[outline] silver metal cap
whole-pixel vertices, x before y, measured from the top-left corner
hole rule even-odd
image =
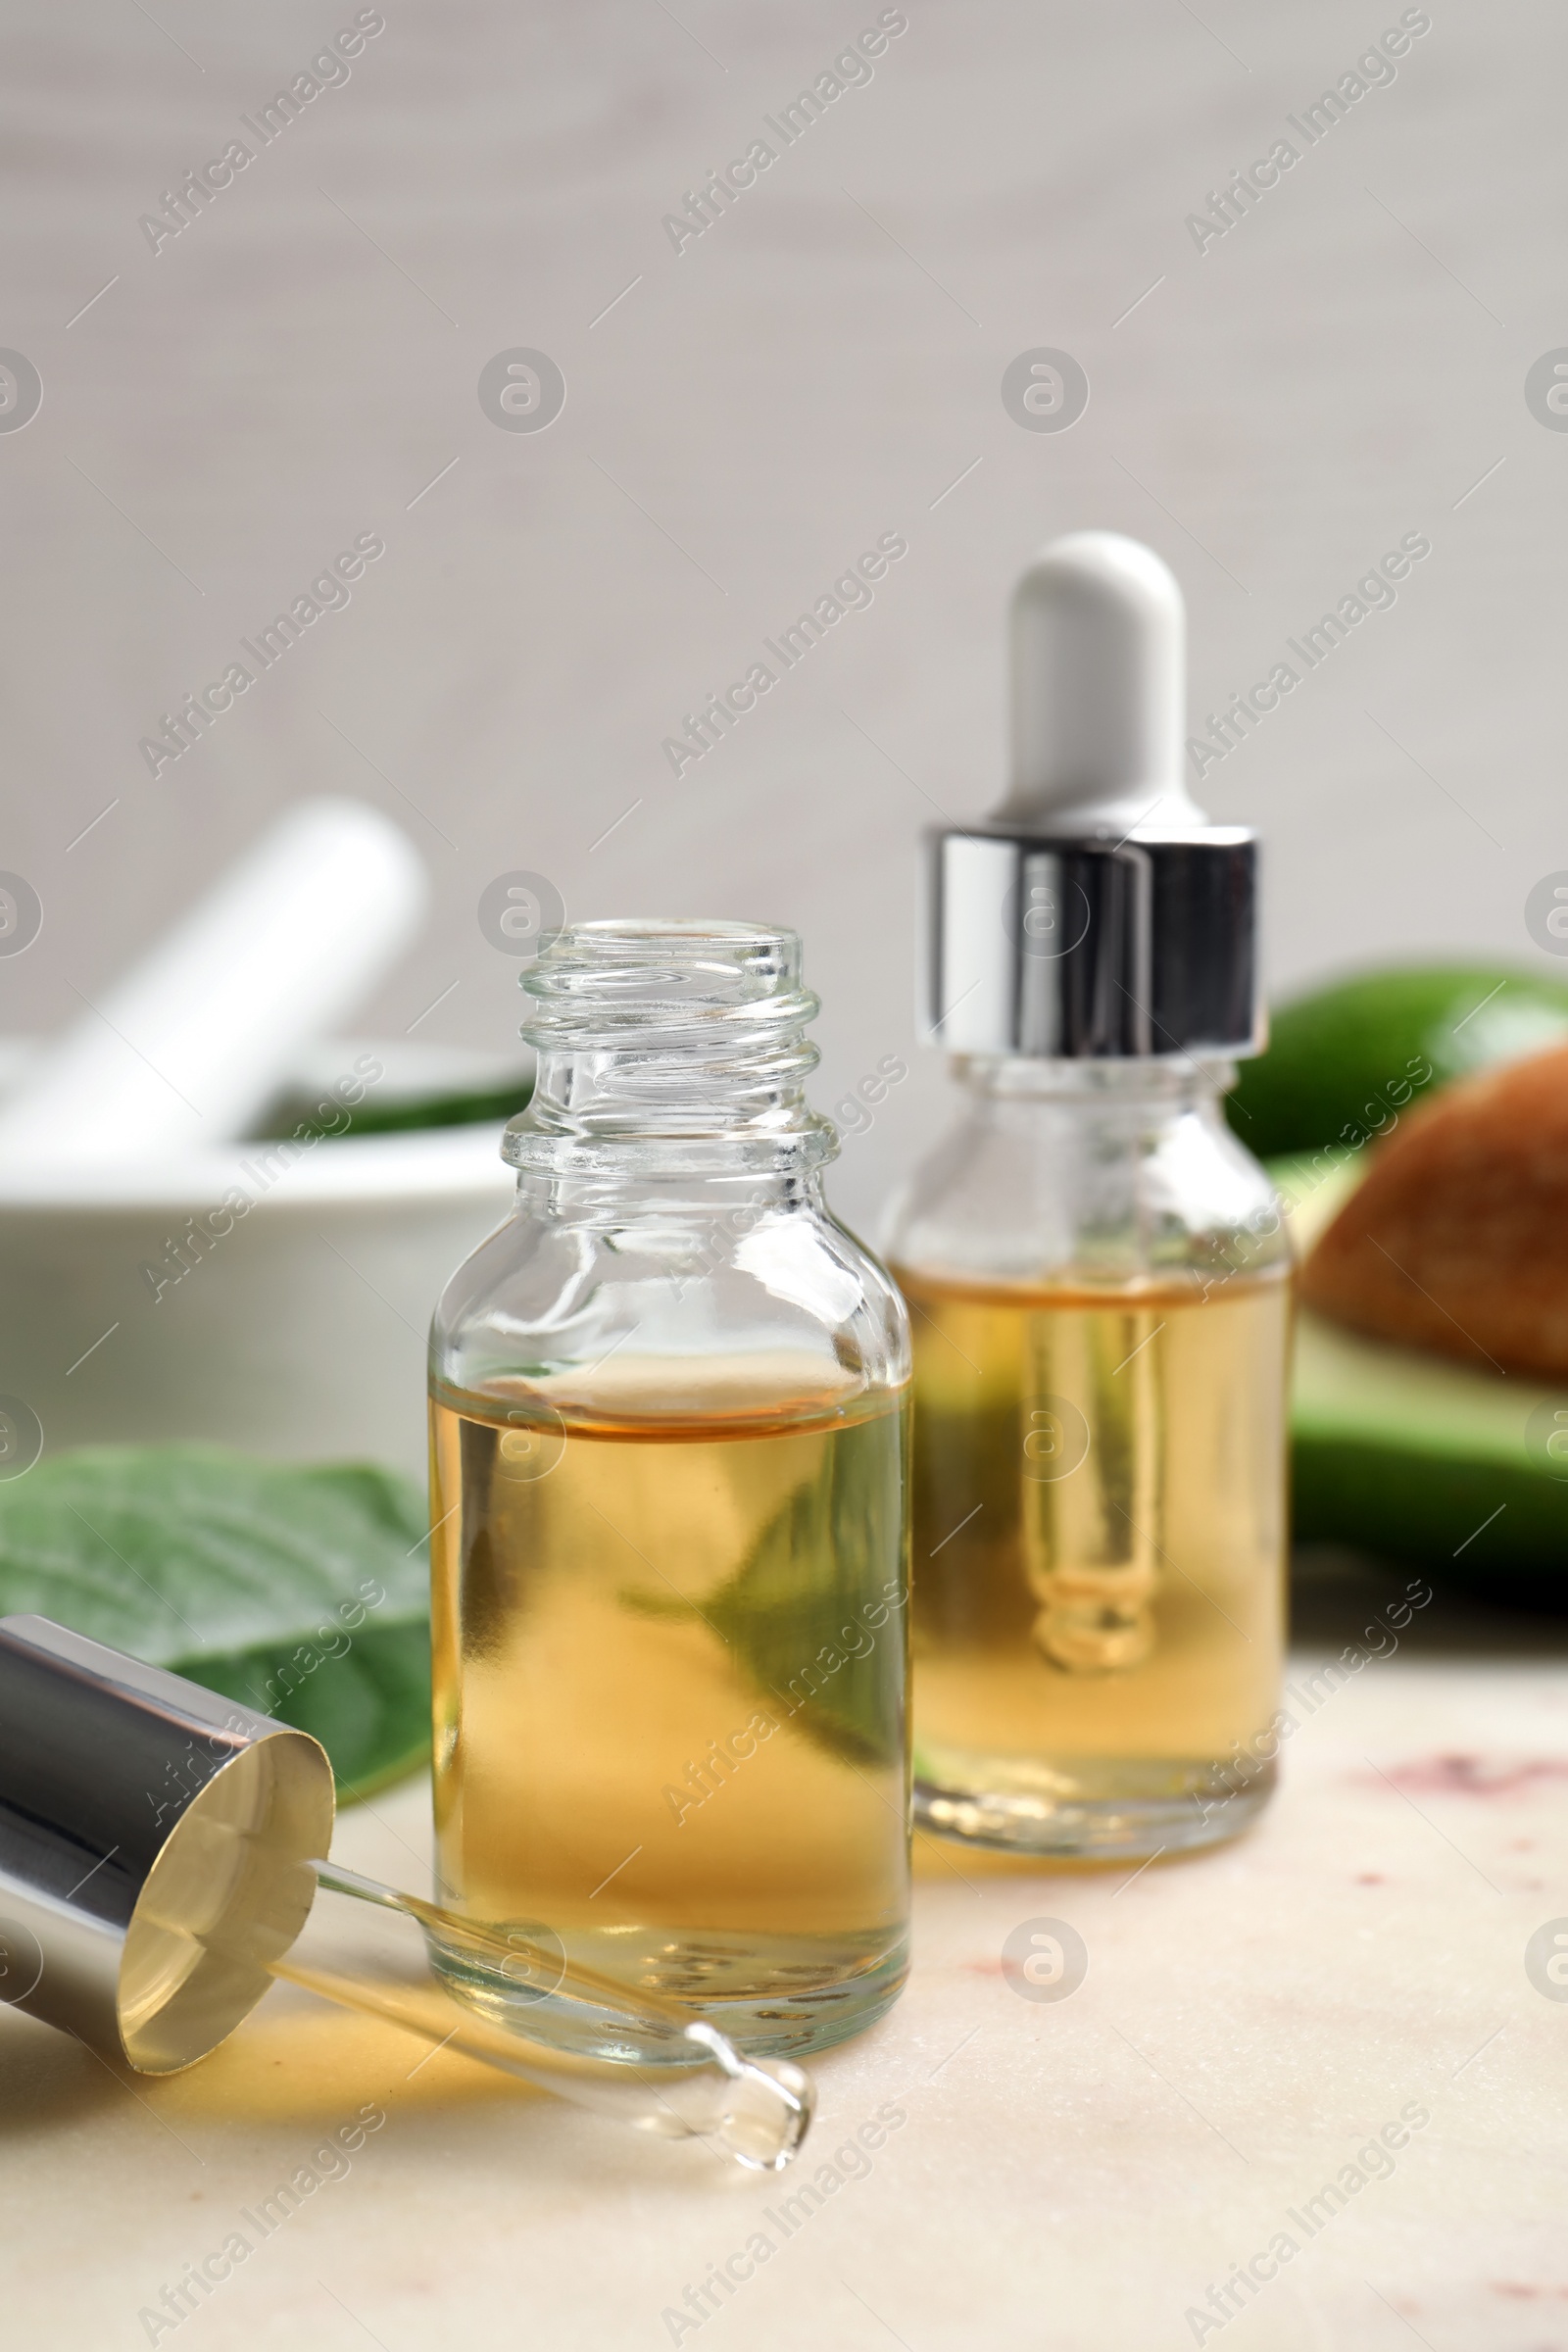
[[[1176,1055],[1223,1059],[1258,1053],[1264,1044],[1255,951],[1257,838],[1248,829],[1205,825],[1173,839],[1055,839],[983,823],[931,836],[925,1034],[952,1053],[1069,1058]]]
[[[267,1964],[286,1951],[305,1923],[318,1883],[308,1862],[328,1851],[334,1809],[332,1770],[319,1743],[303,1734],[35,1616],[0,1619],[0,1998],[147,2074],[174,2072],[208,2053],[243,2019],[271,1982]]]

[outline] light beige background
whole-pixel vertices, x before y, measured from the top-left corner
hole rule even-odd
[[[361,792],[403,819],[430,861],[439,913],[371,1019],[427,1038],[505,1045],[516,1024],[513,969],[476,929],[480,889],[511,867],[552,876],[571,912],[739,911],[800,924],[824,1000],[822,1102],[834,1102],[887,1053],[911,1054],[916,839],[926,822],[991,806],[1002,780],[1004,599],[1017,566],[1051,533],[1100,523],[1148,537],[1187,586],[1198,711],[1251,681],[1402,532],[1426,531],[1434,552],[1400,593],[1206,780],[1215,813],[1261,824],[1270,842],[1268,967],[1280,982],[1386,952],[1487,950],[1540,963],[1521,922],[1530,884],[1562,863],[1559,704],[1568,443],[1526,412],[1525,369],[1568,335],[1561,286],[1563,16],[1547,6],[1433,0],[1431,31],[1240,227],[1200,257],[1183,220],[1401,14],[1398,5],[909,0],[907,33],[711,230],[676,256],[661,218],[811,78],[878,7],[588,0],[567,8],[398,4],[351,73],[155,258],[137,218],[300,71],[355,7],[90,0],[10,15],[4,342],[39,367],[43,411],[0,447],[7,586],[0,681],[6,747],[0,858],[43,894],[44,934],[0,973],[0,1027],[66,1019],[282,801],[311,790]],[[661,739],[886,530],[907,535],[909,557],[716,752],[675,781]],[[387,557],[177,765],[147,775],[140,735],[366,528],[385,534]],[[942,1113],[941,1067],[925,1055],[843,1158],[835,1197],[863,1221]],[[1001,406],[1003,368],[1037,344],[1073,352],[1092,380],[1088,414],[1066,434],[1025,433]],[[475,398],[483,363],[517,344],[549,351],[568,382],[565,412],[541,434],[499,431]]]

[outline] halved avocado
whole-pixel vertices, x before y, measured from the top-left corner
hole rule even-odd
[[[1568,1392],[1448,1363],[1436,1356],[1368,1340],[1305,1311],[1298,1318],[1292,1417],[1295,1536],[1299,1540],[1330,1540],[1415,1564],[1485,1598],[1568,1611],[1568,1457],[1554,1474],[1541,1432],[1556,1426],[1568,1434]]]
[[[1568,1611],[1568,1390],[1450,1363],[1426,1352],[1366,1339],[1305,1309],[1297,1318],[1292,1407],[1295,1538],[1331,1541],[1415,1564],[1436,1579],[1497,1602]],[[1302,1256],[1354,1186],[1364,1163],[1357,1160],[1319,1182],[1299,1159],[1278,1163],[1270,1171],[1292,1209],[1291,1230]]]
[[[1568,983],[1525,969],[1478,964],[1396,967],[1362,975],[1311,993],[1272,1012],[1270,1045],[1264,1054],[1247,1062],[1226,1105],[1231,1126],[1250,1152],[1265,1159],[1339,1143],[1354,1147],[1383,1128],[1399,1107],[1471,1071],[1527,1055],[1568,1038]]]

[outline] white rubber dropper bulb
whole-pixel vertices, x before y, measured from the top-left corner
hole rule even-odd
[[[1209,821],[1188,793],[1183,774],[1185,720],[1185,613],[1180,589],[1168,566],[1147,546],[1115,532],[1094,530],[1071,533],[1049,544],[1018,580],[1011,603],[1012,779],[998,820],[1044,835],[1123,837],[1134,830],[1154,838],[1186,835]]]

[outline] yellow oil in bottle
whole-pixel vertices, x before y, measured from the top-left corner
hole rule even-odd
[[[907,1968],[906,1561],[902,1497],[907,1414],[902,1393],[849,1398],[766,1359],[664,1366],[615,1360],[601,1383],[599,1409],[561,1411],[519,1382],[433,1400],[432,1539],[436,1819],[443,1898],[492,1923],[546,1921],[580,1963],[699,2007],[750,2051],[799,2052],[858,2030],[894,1999]]]
[[[1273,1775],[1260,1738],[1278,1702],[1283,1614],[1285,1380],[1291,1290],[1285,1274],[1105,1291],[963,1285],[896,1270],[912,1310],[915,1374],[913,1459],[914,1730],[917,1817],[984,1842],[1057,1851],[1151,1851],[1223,1836],[1265,1796]]]

